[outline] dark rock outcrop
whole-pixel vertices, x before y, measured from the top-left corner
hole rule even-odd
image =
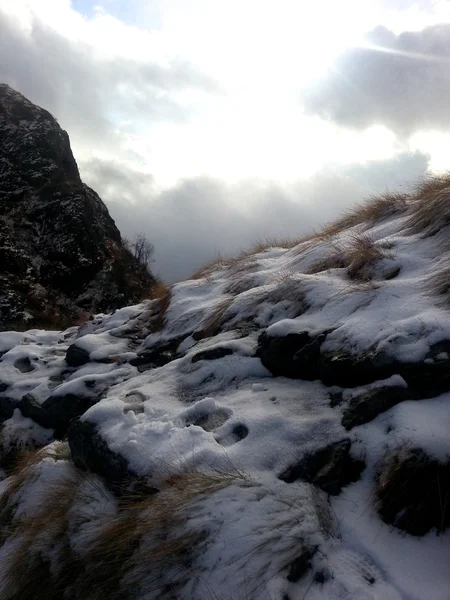
[[[322,346],[330,330],[313,334],[306,332],[294,333],[283,336],[272,336],[264,331],[259,337],[257,354],[266,368],[274,375],[307,380],[320,380],[325,384],[331,386],[335,385],[345,388],[352,388],[369,384],[399,374],[408,385],[408,398],[413,399],[430,398],[450,390],[450,340],[445,340],[431,346],[424,360],[416,362],[401,362],[382,352],[373,351],[360,355],[351,353],[344,348],[339,352],[322,352]]]
[[[90,356],[89,352],[75,344],[71,344],[67,350],[65,359],[68,365],[72,367],[78,367],[83,365],[89,362]]]
[[[343,486],[358,480],[361,473],[365,466],[363,462],[355,459],[350,456],[351,441],[346,439],[333,443],[324,448],[312,453],[305,455],[301,461],[295,465],[289,468],[278,477],[289,484],[299,479],[312,483],[331,495],[338,495]]]
[[[408,388],[397,386],[391,386],[389,387],[379,387],[365,392],[351,399],[343,414],[342,425],[348,430],[358,425],[367,423],[374,419],[377,415],[388,410],[397,404],[407,399],[411,394]]]
[[[126,481],[132,476],[137,477],[129,469],[128,463],[123,456],[114,452],[110,449],[105,441],[99,434],[95,425],[87,420],[76,420],[71,423],[67,433],[67,437],[74,464],[79,468],[93,472],[101,476],[110,483],[118,485]]]
[[[48,112],[34,105],[23,96],[6,85],[0,83],[0,262],[2,266],[0,278],[0,330],[26,323],[30,325],[69,325],[88,311],[106,311],[139,301],[155,281],[146,269],[142,268],[122,243],[121,236],[105,205],[96,193],[81,181],[77,165],[71,151],[68,135]]]
[[[184,337],[182,336],[167,340],[161,341],[153,346],[149,349],[146,349],[139,353],[137,357],[132,359],[129,361],[132,366],[136,366],[141,372],[151,368],[160,367],[165,365],[179,357],[177,350]]]
[[[233,354],[233,350],[228,347],[219,346],[212,348],[203,350],[195,354],[192,358],[192,363],[198,362],[202,360],[216,360],[232,354]]]
[[[376,493],[378,500],[378,511],[381,517],[386,523],[391,524],[413,535],[423,535],[433,528],[443,531],[450,526],[450,462],[441,463],[431,458],[421,449],[402,447],[388,453],[379,471],[376,483]]]
[[[57,395],[51,396],[40,405],[31,394],[26,394],[14,407],[19,408],[24,416],[30,418],[43,427],[50,428],[55,430],[55,437],[59,439],[65,436],[66,432],[71,420],[82,415],[99,400],[99,398],[90,396],[80,396],[73,394]]]

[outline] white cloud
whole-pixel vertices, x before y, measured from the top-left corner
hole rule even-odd
[[[328,166],[312,177],[285,187],[272,182],[250,181],[233,184],[207,177],[200,177],[183,181],[173,187],[160,192],[150,185],[145,174],[126,170],[120,165],[96,161],[81,165],[86,180],[106,200],[111,213],[124,235],[131,237],[137,232],[143,231],[155,246],[156,268],[164,278],[173,281],[188,277],[196,267],[206,262],[216,253],[234,254],[250,246],[252,242],[267,236],[297,237],[325,223],[364,198],[387,190],[404,190],[409,184],[424,176],[428,165],[428,157],[420,153],[399,155],[395,159],[352,165],[347,168]]]
[[[414,32],[406,32],[396,35],[387,29],[380,26],[368,36],[366,47],[358,47],[347,50],[336,62],[326,77],[304,95],[303,101],[309,112],[320,115],[342,125],[363,129],[374,124],[383,124],[399,134],[405,136],[420,130],[450,130],[450,112],[448,108],[448,93],[450,89],[450,24],[441,24]]]

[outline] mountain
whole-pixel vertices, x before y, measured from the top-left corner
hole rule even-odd
[[[0,262],[2,266],[0,277],[0,329],[14,326],[35,325],[70,324],[92,312],[107,311],[138,301],[148,292],[154,282],[153,277],[137,263],[122,242],[120,233],[103,202],[95,192],[81,181],[79,171],[71,150],[68,136],[48,112],[30,102],[23,96],[6,85],[0,84]]]
[[[0,465],[4,472],[0,487],[0,597],[4,600],[210,600],[448,600],[450,553],[450,176],[426,180],[410,195],[387,194],[367,202],[310,237],[256,247],[234,259],[216,261],[156,299],[96,316],[86,324],[63,331],[32,330],[0,333]]]

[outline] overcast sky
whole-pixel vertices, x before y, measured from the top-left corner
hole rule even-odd
[[[144,231],[156,247],[156,270],[169,282],[183,277],[217,253],[233,253],[268,235],[299,235],[326,222],[359,200],[386,189],[403,189],[427,173],[450,169],[450,3],[444,0],[45,0],[0,0],[0,81],[8,83],[51,112],[69,133],[82,178],[103,197],[123,234],[128,237]]]

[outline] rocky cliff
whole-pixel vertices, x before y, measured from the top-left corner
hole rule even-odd
[[[121,236],[105,205],[96,193],[81,181],[77,165],[72,153],[68,135],[48,112],[35,105],[7,85],[0,84],[0,329],[26,324],[33,325],[69,324],[89,312],[107,311],[138,301],[149,289],[154,282],[150,274],[137,263],[122,243]]]

